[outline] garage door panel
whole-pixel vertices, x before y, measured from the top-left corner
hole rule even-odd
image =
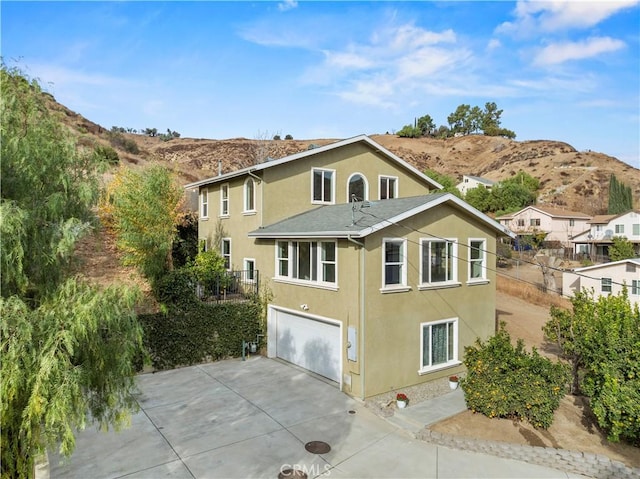
[[[340,329],[337,325],[315,319],[284,312],[276,311],[276,356],[338,382],[340,378]]]

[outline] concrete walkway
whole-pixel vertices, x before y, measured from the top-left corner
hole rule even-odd
[[[305,471],[308,477],[347,478],[562,478],[573,477],[561,471],[488,455],[460,451],[426,443],[413,438],[411,431],[459,408],[459,392],[448,394],[441,402],[426,401],[406,409],[389,422],[375,415],[360,402],[341,393],[336,387],[286,364],[255,356],[247,361],[229,360],[152,374],[140,375],[138,379],[140,412],[133,416],[131,427],[120,432],[100,432],[92,427],[78,434],[76,451],[70,459],[65,460],[50,452],[50,477],[55,478],[251,478],[256,477],[275,478],[286,469]],[[304,446],[313,441],[322,441],[330,445],[331,450],[322,454],[309,453]]]

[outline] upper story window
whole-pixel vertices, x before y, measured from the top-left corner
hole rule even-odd
[[[379,176],[379,199],[392,199],[397,197],[398,178],[389,176]]]
[[[518,219],[517,222],[517,226],[520,227],[524,227],[525,225],[525,220],[523,219]]]
[[[230,270],[232,265],[231,256],[231,238],[223,238],[221,241],[221,254],[224,259],[224,263],[225,269]]]
[[[612,279],[610,278],[601,278],[601,292],[604,293],[611,293],[612,291]]]
[[[201,218],[208,218],[208,190],[203,188],[200,192],[200,214]]]
[[[538,218],[534,218],[530,219],[530,226],[540,226],[540,219]]]
[[[596,232],[601,232],[603,229],[603,225],[596,225]]]
[[[399,238],[383,239],[383,289],[391,289],[406,288],[407,284],[407,267],[406,244],[406,239]]]
[[[640,224],[633,224],[632,227],[632,234],[635,236],[640,236]]]
[[[615,234],[624,234],[624,224],[616,224],[615,227]]]
[[[575,227],[575,219],[569,219],[569,226],[573,227],[574,225]]]
[[[632,280],[631,290],[631,294],[634,295],[640,295],[640,280]]]
[[[442,321],[421,324],[421,372],[440,368],[458,363],[458,320],[455,318]]]
[[[335,171],[331,170],[314,168],[312,171],[312,202],[315,203],[330,204],[334,203]]]
[[[348,187],[347,196],[349,202],[356,201],[363,201],[368,199],[368,185],[365,177],[359,173],[355,173],[349,177],[348,183]]]
[[[244,212],[255,212],[256,208],[255,203],[255,182],[253,178],[246,178],[244,185]]]
[[[486,241],[483,239],[470,239],[469,246],[469,281],[480,280],[486,280]]]
[[[277,241],[276,246],[276,260],[277,266],[276,277],[291,279],[297,281],[331,285],[335,286],[337,279],[337,264],[336,243],[332,241]]]
[[[222,184],[220,188],[220,216],[228,216],[230,211],[229,206],[229,184]]]
[[[455,240],[448,240],[424,239],[421,239],[421,285],[438,285],[448,283],[455,283],[457,280],[457,244]]]

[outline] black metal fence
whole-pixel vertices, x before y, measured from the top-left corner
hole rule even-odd
[[[240,302],[256,297],[259,292],[259,270],[241,270],[239,271],[230,271],[208,284],[198,284],[196,293],[199,299],[205,303]]]

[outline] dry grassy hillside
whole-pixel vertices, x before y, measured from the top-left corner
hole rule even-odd
[[[371,135],[372,139],[421,170],[429,168],[460,180],[463,174],[486,177],[497,182],[523,170],[541,181],[539,203],[594,215],[606,213],[609,177],[613,172],[618,179],[631,187],[636,207],[640,206],[640,170],[605,154],[591,151],[577,151],[567,143],[543,140],[522,142],[502,138],[477,135],[446,139],[418,139],[400,138],[394,135]],[[226,173],[268,158],[275,159],[306,150],[312,145],[323,145],[339,139],[281,140],[257,140],[241,138],[221,140],[182,138],[166,141],[141,135],[126,134],[125,136],[135,141],[141,151],[136,155],[117,149],[122,164],[133,167],[142,166],[150,162],[163,162],[174,168],[180,179],[186,183],[217,175],[219,170]],[[61,112],[65,122],[80,138],[80,144],[87,146],[99,143],[107,145],[109,141],[106,129],[52,101],[52,108]]]

